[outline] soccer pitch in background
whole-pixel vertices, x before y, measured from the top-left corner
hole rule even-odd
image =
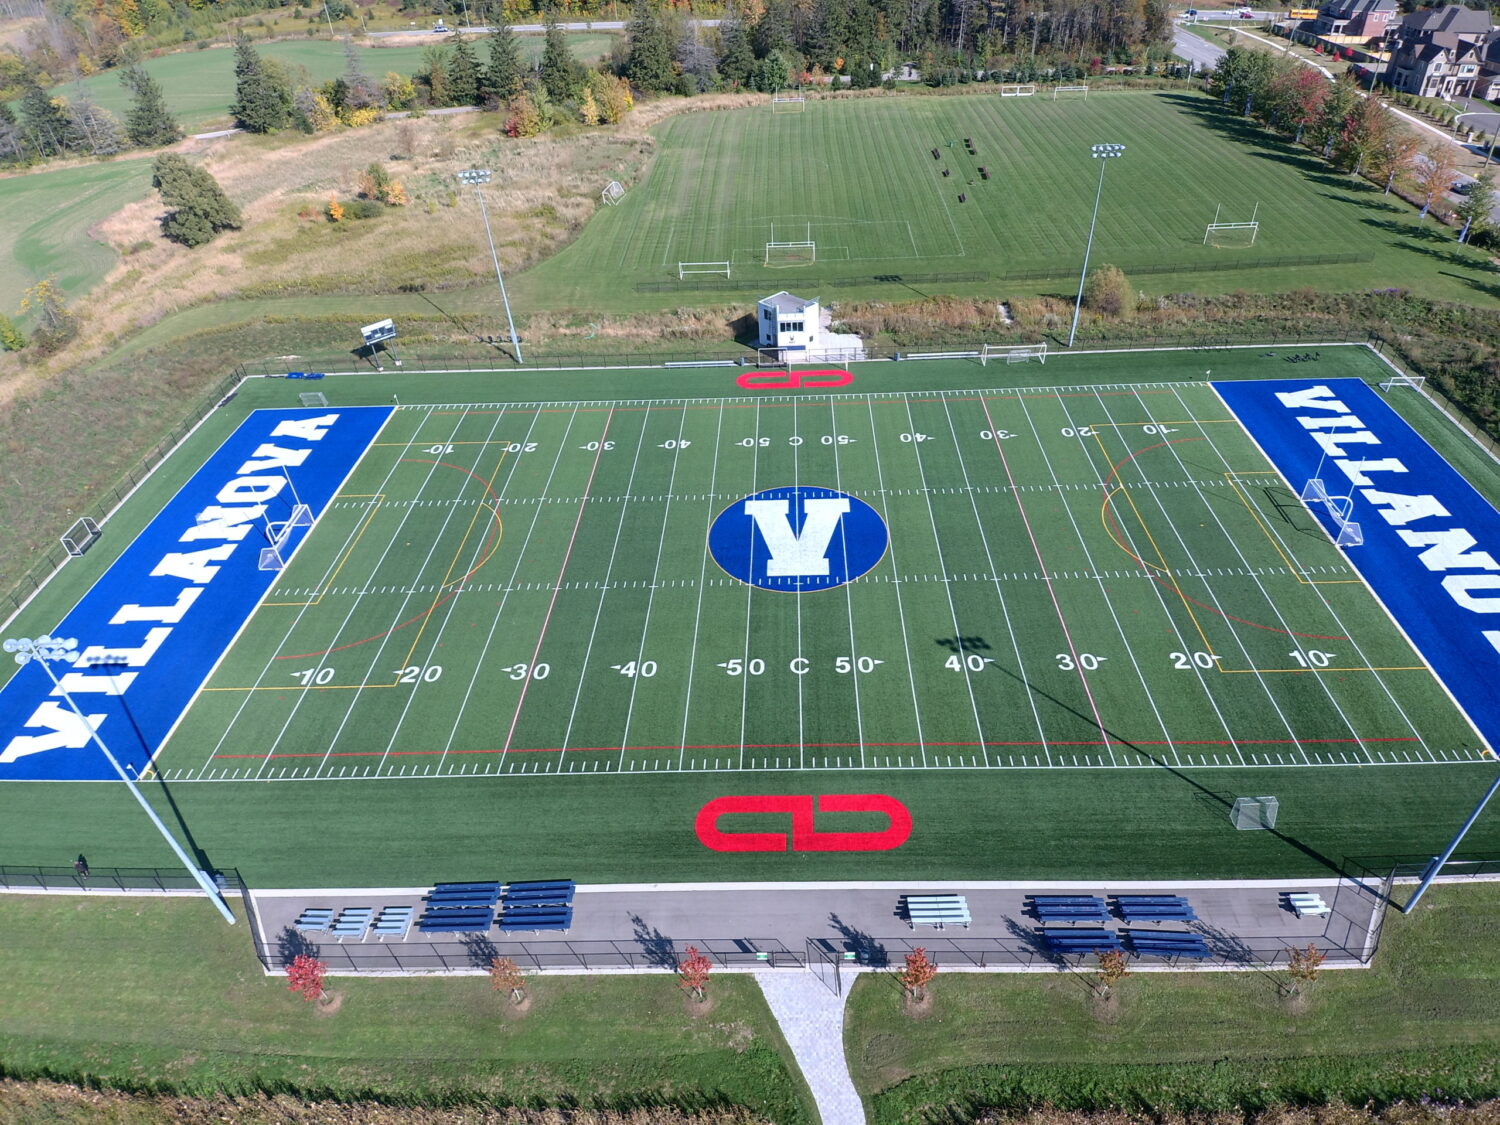
[[[331,407],[403,400],[213,672],[146,775],[148,792],[209,860],[265,885],[401,885],[452,877],[575,877],[585,881],[1103,877],[1317,874],[1441,846],[1492,775],[1480,741],[1431,672],[1203,378],[1204,352],[1053,358],[1043,365],[867,364],[839,389],[747,393],[726,370],[326,380]],[[18,862],[81,846],[132,864],[156,861],[145,820],[112,784],[25,782],[0,793],[26,815],[0,818],[0,844]],[[881,834],[888,822],[875,797],[910,810],[910,838],[890,851],[724,853],[704,845],[700,811],[728,798],[746,810],[722,830],[786,833],[788,802],[861,796],[848,812],[822,804],[816,831]],[[114,524],[115,539],[149,514],[248,408],[294,402],[295,385],[252,380]],[[1284,351],[1212,353],[1213,376],[1379,376],[1384,369],[1362,348],[1288,368]],[[1401,404],[1457,463],[1493,475],[1413,392]],[[1234,832],[1227,813],[1234,796],[1279,797],[1277,832]],[[869,508],[856,534],[814,526],[842,500]],[[735,551],[753,525],[788,573],[772,575],[764,551]],[[825,576],[795,558],[806,544],[830,563]],[[94,553],[79,562],[79,580],[108,561]]]
[[[1481,744],[1385,613],[1208,387],[1163,385],[746,399],[404,407],[395,414],[206,688],[157,767],[168,780],[736,770],[1344,766],[1477,760]],[[748,550],[785,541],[759,564],[761,588],[743,581],[709,536],[750,532],[738,502],[757,493],[771,506]],[[869,506],[871,543],[816,514],[841,496]]]

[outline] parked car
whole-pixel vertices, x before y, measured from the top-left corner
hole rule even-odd
[[[440,18],[433,26],[431,30],[435,33],[448,33],[450,30]]]
[[[1473,181],[1458,181],[1452,185],[1451,190],[1454,194],[1463,195],[1469,194],[1473,186]]]

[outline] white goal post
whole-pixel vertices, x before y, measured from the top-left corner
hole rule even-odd
[[[1352,508],[1352,496],[1331,496],[1327,491],[1325,482],[1316,476],[1306,481],[1299,498],[1310,507],[1315,503],[1322,503],[1339,530],[1334,544],[1340,547],[1364,545],[1361,524],[1350,519]]]
[[[806,99],[800,89],[779,91],[772,95],[770,105],[773,113],[799,113],[805,111]]]
[[[1034,358],[1045,364],[1048,347],[1047,342],[1043,341],[1036,344],[1024,345],[1001,345],[983,344],[979,356],[981,364],[986,366],[990,358],[1003,359],[1008,364],[1028,361]]]
[[[1220,222],[1222,204],[1217,206],[1214,221],[1206,225],[1204,243],[1222,247],[1254,245],[1258,232],[1258,201],[1249,221],[1233,222]]]
[[[680,280],[690,275],[707,274],[721,274],[728,279],[731,275],[731,261],[708,261],[690,262],[678,261],[678,276]]]
[[[1396,387],[1406,387],[1417,390],[1421,390],[1425,383],[1425,376],[1400,373],[1380,383],[1380,390],[1387,392]]]
[[[601,192],[601,201],[607,205],[615,205],[625,196],[625,189],[620,182],[611,180]]]
[[[816,242],[812,240],[797,240],[795,241],[768,241],[765,245],[765,256],[764,265],[768,268],[780,268],[809,265],[816,263]]]
[[[70,557],[80,557],[96,542],[100,535],[100,528],[96,521],[87,517],[82,517],[76,521],[59,540]]]
[[[1037,86],[1032,84],[1003,84],[1000,88],[1000,97],[1021,97],[1034,96],[1037,92]]]
[[[1081,94],[1086,101],[1090,87],[1084,83],[1079,85],[1058,85],[1053,88],[1053,99],[1056,101],[1060,94]]]

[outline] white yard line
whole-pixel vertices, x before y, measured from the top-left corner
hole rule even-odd
[[[857,665],[859,653],[854,624],[854,613],[851,583],[849,577],[848,543],[847,535],[841,533],[840,537],[843,548],[843,571],[845,578],[846,608],[851,659],[855,664],[850,673],[853,683],[854,705],[861,769],[865,767],[866,742],[863,720],[860,685],[861,674]],[[835,475],[835,489],[844,492],[842,481],[837,438],[839,432],[836,414],[831,398],[829,402],[831,432],[836,436],[832,446]],[[872,444],[877,440],[872,432],[871,438]]]
[[[799,674],[796,678],[797,686],[798,720],[798,768],[806,768],[806,728],[804,676]],[[796,614],[797,660],[802,664],[804,647],[802,617],[803,591],[799,590],[794,593]],[[793,461],[793,487],[799,490],[797,494],[800,500],[800,450],[801,444],[800,439],[792,445]],[[797,416],[798,400],[794,398],[792,402],[792,435],[798,435]]]
[[[742,689],[738,759],[739,768],[744,769],[745,740],[748,705],[749,676],[751,617],[755,587],[746,582],[745,624],[743,648]],[[754,440],[752,447],[752,474],[749,494],[753,495],[757,491],[760,418],[760,403],[757,399],[755,411]],[[753,577],[755,536],[751,534],[748,571]]]
[[[709,552],[706,545],[708,532],[717,516],[716,503],[712,498],[716,491],[718,461],[720,454],[724,414],[722,406],[717,413],[716,433],[709,488],[709,512],[704,531],[704,548],[700,569],[692,638],[689,648],[689,664],[682,718],[681,738],[677,770],[683,770],[687,744],[687,735],[691,713],[692,691],[702,616],[702,610],[709,558]],[[748,669],[742,669],[743,674],[748,675]]]

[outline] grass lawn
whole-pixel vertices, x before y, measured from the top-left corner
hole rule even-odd
[[[225,46],[181,51],[145,61],[144,66],[161,85],[168,105],[188,132],[202,131],[219,124],[228,125],[235,89],[233,49]],[[291,69],[293,76],[318,84],[341,75],[346,67],[344,43],[312,38],[308,41],[282,40],[256,45],[261,55],[278,59]],[[408,75],[416,71],[427,48],[443,45],[449,37],[433,34],[430,44],[394,47],[357,46],[357,52],[364,70],[377,81],[388,71]],[[90,76],[81,82],[98,104],[123,119],[131,100],[121,83],[118,69]],[[576,58],[588,65],[607,54],[618,37],[604,32],[570,32],[565,35]],[[543,42],[541,35],[518,36],[523,58],[534,65],[540,58]],[[71,82],[52,89],[53,96],[74,97],[78,85]],[[478,42],[481,61],[488,57],[481,37]]]
[[[0,899],[0,969],[8,983],[0,1023],[0,1064],[11,1076],[81,1080],[125,1088],[198,1094],[285,1091],[306,1097],[530,1104],[746,1106],[781,1124],[811,1121],[810,1100],[758,988],[748,975],[716,974],[710,989],[716,1005],[707,1017],[691,1017],[672,976],[531,978],[532,1010],[523,1019],[509,1019],[487,979],[331,979],[343,1007],[329,1017],[287,991],[283,978],[263,976],[243,924],[230,928],[200,901],[7,895]]]
[[[878,1123],[946,1121],[955,1109],[961,1120],[987,1104],[1019,1108],[1047,1102],[1062,1108],[1251,1108],[1275,1102],[1415,1098],[1442,1090],[1451,1098],[1493,1097],[1500,1086],[1497,1047],[1500,1042],[1500,962],[1493,954],[1500,935],[1500,885],[1435,888],[1412,917],[1390,914],[1374,969],[1323,973],[1303,998],[1289,1002],[1278,993],[1279,974],[1137,974],[1116,986],[1117,1007],[1100,1009],[1091,998],[1089,974],[938,976],[931,1015],[916,1021],[903,1014],[900,989],[890,974],[862,976],[850,995],[845,1042],[853,1077]]]
[[[858,279],[911,277],[919,290],[964,291],[964,282],[944,277],[929,287],[920,274],[980,271],[994,279],[976,289],[994,293],[995,282],[1034,270],[1063,281],[1073,274],[1088,232],[1099,171],[1088,146],[1104,136],[1125,144],[1125,156],[1108,164],[1092,260],[1152,270],[1131,277],[1145,291],[1404,286],[1437,296],[1488,303],[1491,272],[1483,255],[1455,245],[1451,231],[1417,223],[1412,208],[1223,110],[1202,94],[1185,93],[1113,93],[1078,102],[993,97],[895,97],[811,103],[802,115],[773,115],[765,108],[672,117],[657,129],[659,152],[650,170],[618,206],[599,211],[576,242],[516,280],[520,306],[603,308],[682,302],[692,290],[665,295],[636,292],[633,283],[676,282],[678,261],[727,261],[745,291],[837,285],[839,296],[863,295]],[[1205,228],[1222,204],[1221,222],[1247,220],[1258,203],[1260,230],[1254,247],[1228,249],[1203,245]],[[815,264],[767,269],[765,243],[809,238],[817,243]],[[1277,257],[1354,253],[1359,263],[1275,265]],[[1005,286],[1007,293],[1062,292],[1056,285],[1026,275]],[[965,153],[963,138],[973,139],[977,155]],[[1178,264],[1182,274],[1156,272]]]
[[[13,265],[0,273],[0,312],[13,313],[25,288],[52,274],[72,300],[94,286],[118,260],[113,250],[89,237],[89,227],[150,191],[152,159],[142,156],[65,169],[0,178],[0,257]]]

